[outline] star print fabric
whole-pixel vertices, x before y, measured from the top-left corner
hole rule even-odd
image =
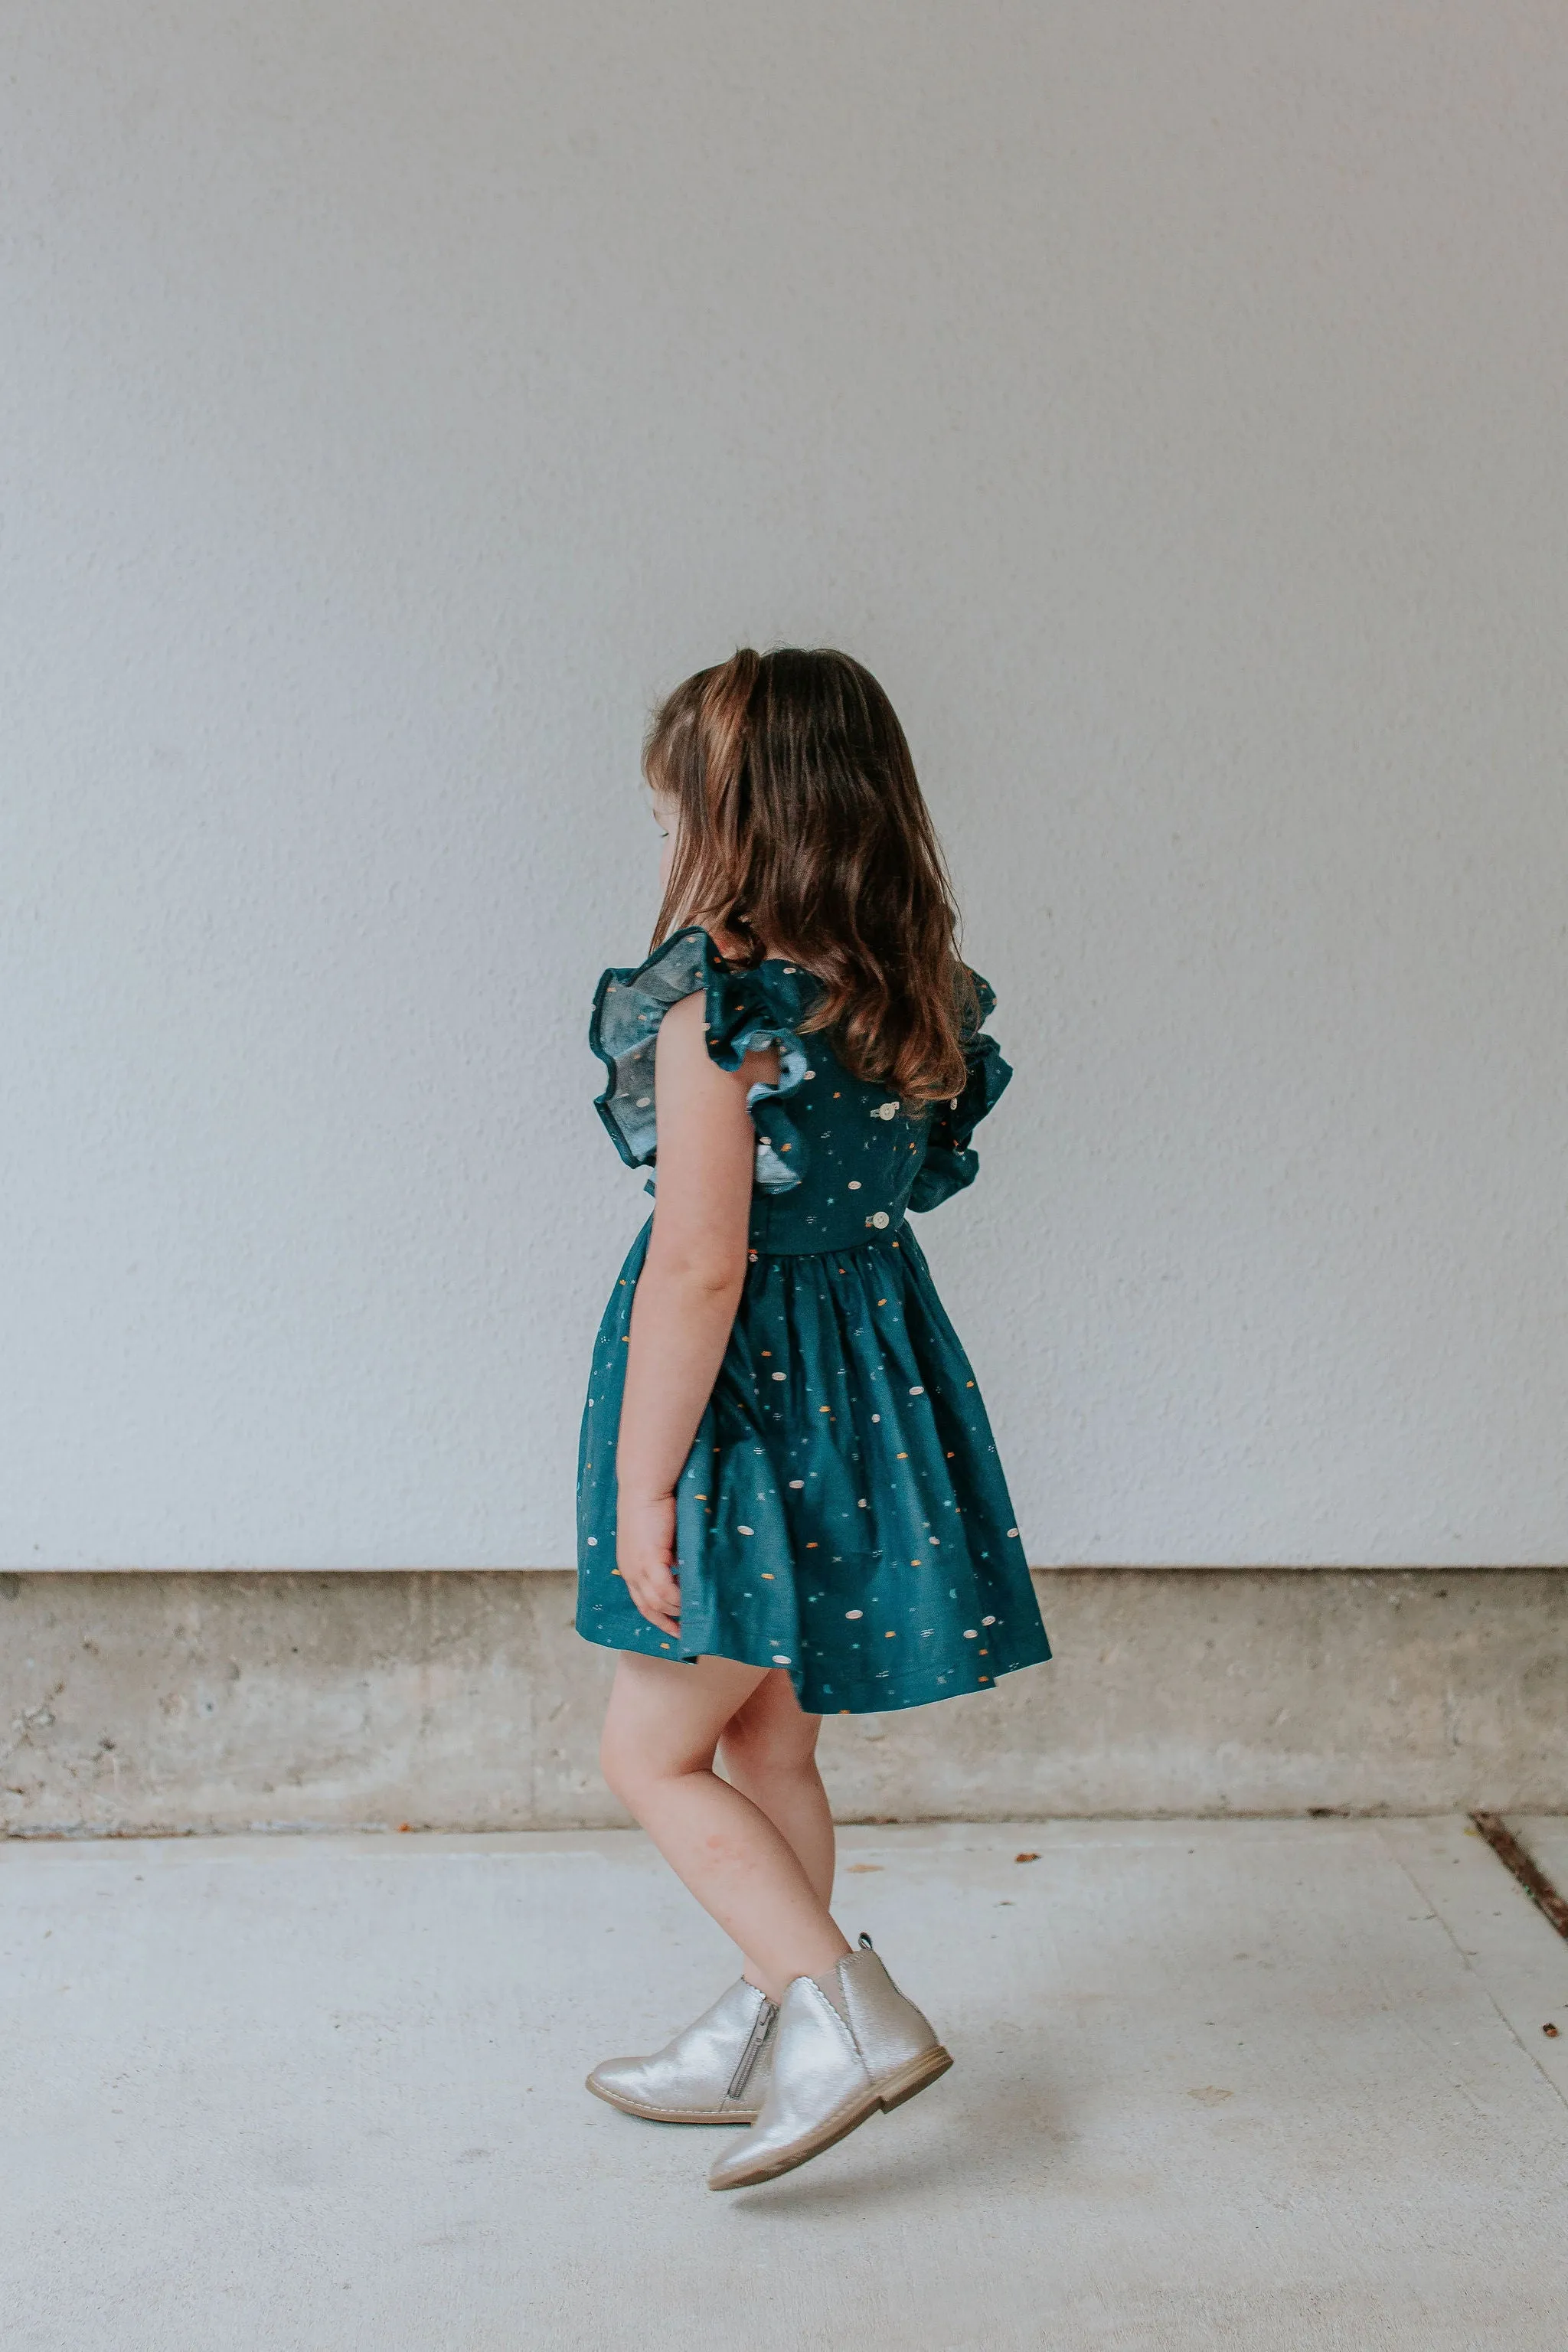
[[[637,1235],[610,1298],[595,1343],[578,1460],[579,1633],[608,1647],[688,1659],[710,1654],[787,1669],[808,1712],[884,1712],[993,1686],[998,1676],[1050,1656],[1001,1465],[973,1373],[940,1300],[905,1211],[933,1207],[975,1178],[972,1135],[1012,1076],[993,1040],[979,1032],[966,1045],[967,1081],[956,1103],[919,1114],[843,1068],[824,1034],[797,1029],[818,989],[810,975],[776,959],[740,972],[725,968],[705,932],[687,929],[637,970],[606,972],[597,992],[589,1039],[609,1073],[596,1108],[628,1165],[648,1166],[658,1150],[652,1054],[668,1004],[703,990],[710,1055],[729,1069],[762,1043],[779,1046],[779,1080],[747,1096],[758,1139],[746,1281],[721,1371],[677,1489],[679,1640],[640,1617],[616,1570],[616,1447],[632,1304],[652,1224]],[[983,1020],[995,999],[976,979]]]

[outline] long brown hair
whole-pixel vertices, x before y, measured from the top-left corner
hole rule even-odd
[[[689,922],[742,944],[742,967],[779,953],[821,980],[824,992],[803,1027],[831,1031],[837,1053],[853,1074],[895,1089],[911,1106],[956,1096],[964,1082],[963,1040],[979,1020],[972,978],[956,951],[957,911],[945,865],[899,719],[879,684],[860,664],[835,650],[744,650],[681,683],[654,713],[644,751],[647,782],[679,808],[674,858],[652,945]]]

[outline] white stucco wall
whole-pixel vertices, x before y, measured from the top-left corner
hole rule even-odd
[[[569,1560],[576,1423],[592,1326],[645,1202],[598,1129],[583,1027],[598,968],[643,951],[655,850],[635,785],[641,719],[655,692],[742,640],[837,642],[874,666],[905,717],[1019,1076],[989,1133],[982,1186],[921,1230],[978,1364],[1037,1562],[1550,1562],[1568,1551],[1564,706],[1568,24],[1550,0],[1392,5],[1289,0],[790,0],[790,5],[517,0],[26,2],[10,12],[1,97],[6,487],[0,950],[2,1556],[6,1565],[556,1565]]]

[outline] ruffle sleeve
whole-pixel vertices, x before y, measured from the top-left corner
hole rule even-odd
[[[979,1025],[994,1012],[996,999],[988,982],[973,973],[978,1009],[978,1025],[964,1044],[966,1079],[958,1097],[932,1111],[925,1152],[910,1196],[909,1207],[915,1212],[930,1211],[973,1182],[978,1171],[978,1155],[970,1146],[975,1127],[994,1108],[1014,1073],[994,1040]]]
[[[669,1006],[699,992],[704,992],[708,1052],[719,1067],[737,1070],[749,1051],[776,1045],[781,1066],[776,1083],[751,1086],[746,1099],[757,1132],[756,1182],[766,1192],[784,1192],[799,1184],[808,1160],[805,1140],[795,1123],[788,1101],[808,1076],[810,1057],[793,1024],[804,1016],[816,986],[806,975],[779,964],[738,971],[726,969],[707,932],[693,927],[671,936],[640,968],[606,970],[597,986],[589,1032],[589,1043],[610,1074],[595,1106],[624,1161],[631,1167],[653,1165],[657,1148],[655,1065],[658,1033]]]

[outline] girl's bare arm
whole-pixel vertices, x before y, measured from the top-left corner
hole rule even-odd
[[[673,1635],[679,1629],[679,1588],[674,1573],[675,1487],[712,1389],[737,1309],[745,1275],[755,1135],[745,1100],[748,1087],[776,1076],[777,1051],[751,1055],[735,1073],[721,1070],[706,1051],[703,996],[694,993],[670,1009],[660,1026],[656,1050],[658,1148],[656,1203],[649,1245],[634,1299],[617,1452],[617,1565],[639,1612]]]

